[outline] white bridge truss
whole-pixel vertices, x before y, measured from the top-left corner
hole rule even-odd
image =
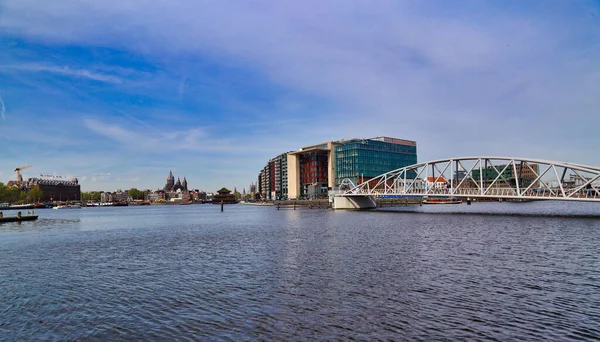
[[[531,200],[600,201],[600,167],[596,167],[570,163],[543,160],[500,157],[465,157],[431,161],[417,164],[394,170],[355,185],[348,178],[342,182],[340,195],[345,197],[364,196],[387,197],[423,197],[458,198],[481,198]]]

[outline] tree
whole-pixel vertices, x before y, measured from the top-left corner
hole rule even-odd
[[[2,183],[0,183],[0,203],[8,202],[9,203],[16,203],[24,201],[26,197],[26,195],[24,191],[20,189],[13,187],[7,187]]]
[[[40,200],[43,196],[43,191],[38,187],[36,186],[29,190],[29,191],[27,194],[28,199],[35,202],[39,202]]]
[[[144,193],[136,188],[131,188],[128,192],[128,196],[133,199],[135,200],[138,199],[143,199],[144,197]]]

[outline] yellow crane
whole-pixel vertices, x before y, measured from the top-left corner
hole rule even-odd
[[[26,169],[32,167],[32,165],[30,164],[28,165],[26,165],[15,168],[14,172],[16,173],[17,183],[19,186],[23,181],[23,180],[22,176],[20,172],[21,170]]]

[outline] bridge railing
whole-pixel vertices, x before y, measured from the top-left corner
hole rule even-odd
[[[351,181],[345,182],[344,196],[366,195],[375,196],[383,195],[410,196],[449,196],[464,197],[553,199],[572,200],[592,200],[596,201],[600,199],[600,167],[595,167],[577,164],[534,159],[524,159],[501,157],[465,157],[431,161],[417,164],[394,170],[367,180],[355,186]]]
[[[600,199],[600,195],[594,189],[584,189],[572,192],[568,191],[574,189],[565,189],[565,194],[559,189],[531,189],[519,194],[516,189],[510,188],[495,188],[486,190],[483,194],[480,188],[443,189],[434,189],[416,188],[405,192],[403,191],[399,192],[379,191],[377,189],[369,190],[361,189],[353,193],[355,195],[393,196],[414,196],[425,197],[429,196],[462,197],[489,197],[487,198],[502,197],[537,198],[546,199],[572,198],[591,199]]]

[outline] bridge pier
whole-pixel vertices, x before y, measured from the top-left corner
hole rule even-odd
[[[350,210],[354,210],[375,209],[377,206],[374,196],[366,195],[355,195],[351,196],[334,196],[333,198],[332,209],[337,210],[342,209]]]

